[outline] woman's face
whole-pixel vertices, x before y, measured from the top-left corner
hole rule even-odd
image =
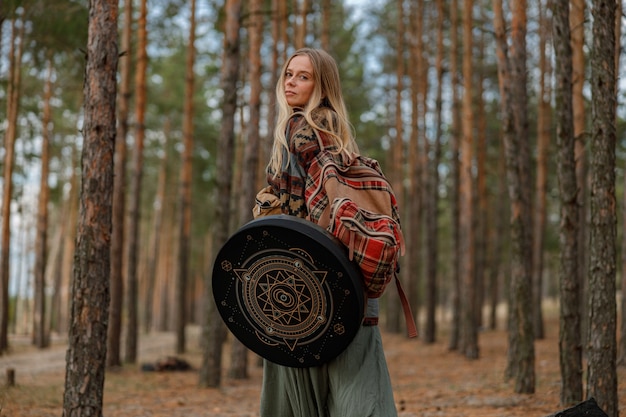
[[[290,107],[305,107],[309,100],[314,89],[313,71],[313,67],[308,56],[304,55],[299,55],[291,58],[284,75],[284,85],[286,100]]]

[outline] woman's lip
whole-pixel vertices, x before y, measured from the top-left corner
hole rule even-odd
[[[292,91],[286,91],[285,94],[288,95],[294,95],[296,94]]]

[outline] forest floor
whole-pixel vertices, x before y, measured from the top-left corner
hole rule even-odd
[[[558,321],[549,319],[546,326],[546,338],[535,343],[536,392],[532,394],[514,394],[514,381],[504,381],[506,363],[508,336],[504,330],[482,331],[479,335],[480,359],[469,360],[457,352],[449,351],[447,336],[443,334],[435,344],[426,344],[420,339],[409,339],[402,335],[383,333],[383,339],[394,391],[399,417],[427,416],[484,417],[544,417],[563,409],[559,404],[560,388],[560,376],[558,350]],[[141,338],[138,364],[107,371],[105,380],[104,417],[133,417],[146,416],[165,417],[228,416],[257,417],[262,374],[252,354],[249,379],[235,380],[228,377],[225,370],[221,389],[198,388],[198,370],[202,356],[198,344],[198,328],[189,328],[188,333],[188,353],[178,356],[192,365],[193,370],[173,372],[141,372],[141,365],[174,355],[175,337],[171,332],[146,335]],[[55,340],[51,348],[43,350],[32,348],[25,337],[11,337],[11,353],[0,357],[0,417],[37,417],[62,415],[66,346],[63,340]],[[626,402],[626,369],[618,368],[620,408],[623,415]],[[11,388],[6,386],[6,371],[9,367],[14,369],[16,385]],[[229,351],[226,345],[224,357],[228,359]]]

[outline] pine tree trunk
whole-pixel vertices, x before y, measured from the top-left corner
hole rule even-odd
[[[559,270],[560,290],[560,343],[559,348],[562,386],[561,391],[561,405],[568,406],[582,400],[582,359],[580,303],[580,289],[577,271],[579,267],[578,232],[579,220],[576,175],[572,90],[572,48],[570,42],[570,32],[568,3],[553,4],[554,43],[556,72],[555,77],[555,108],[557,112],[557,130],[558,172],[561,207],[560,208],[560,266]]]
[[[411,93],[411,127],[408,154],[409,161],[408,168],[408,174],[410,179],[408,196],[405,207],[407,220],[405,236],[407,236],[408,256],[405,262],[408,271],[407,288],[412,311],[417,314],[420,310],[420,297],[419,293],[422,274],[421,268],[420,255],[422,251],[422,220],[423,172],[423,165],[420,159],[420,132],[424,130],[420,125],[422,118],[419,98],[423,96],[421,78],[422,74],[420,58],[422,44],[421,40],[423,23],[420,9],[422,5],[422,1],[410,2],[410,35],[413,39],[409,44],[409,73],[411,81],[410,89]],[[425,340],[428,336],[427,333],[423,333]]]
[[[404,65],[405,32],[403,0],[397,0],[398,9],[396,35],[396,80],[395,125],[395,135],[392,146],[392,151],[393,168],[390,176],[392,185],[396,195],[401,214],[405,206],[405,200],[403,184],[404,173],[403,169],[404,165],[403,156],[404,152],[403,133],[403,118],[401,93],[403,89]],[[388,332],[397,333],[401,332],[400,321],[400,304],[398,294],[394,291],[387,291],[384,296],[386,304],[386,317],[385,328]],[[407,272],[400,272],[399,280],[404,280],[404,276]],[[406,264],[406,259],[402,259],[401,262]],[[401,271],[406,271],[407,268],[401,268]],[[415,271],[409,271],[411,275]]]
[[[227,0],[225,5],[226,21],[224,43],[224,54],[221,77],[221,85],[224,93],[222,105],[222,123],[218,145],[217,184],[217,193],[216,200],[224,203],[215,205],[213,246],[216,250],[222,247],[229,237],[230,213],[230,206],[227,202],[231,200],[234,146],[234,126],[237,103],[237,83],[239,76],[240,26],[241,0]],[[202,338],[203,356],[199,379],[200,386],[217,387],[221,385],[222,346],[226,333],[225,327],[215,305],[212,290],[211,274],[207,274],[205,288],[206,321],[203,325]]]
[[[535,187],[536,193],[533,221],[533,301],[536,308],[533,320],[535,339],[544,339],[544,323],[542,306],[543,294],[543,274],[547,202],[548,155],[551,130],[551,93],[550,82],[545,81],[551,79],[551,70],[547,55],[546,45],[549,43],[551,30],[550,21],[546,16],[546,7],[539,2],[539,24],[540,28],[539,53],[539,89],[537,119],[537,170]]]
[[[124,258],[123,253],[124,246],[126,183],[126,172],[127,150],[126,139],[128,132],[128,125],[130,94],[131,45],[132,23],[132,0],[125,0],[123,33],[122,38],[122,51],[124,55],[120,60],[120,91],[118,95],[118,120],[115,153],[113,204],[113,225],[111,247],[111,298],[109,324],[107,342],[107,367],[115,367],[121,365],[120,347],[121,343],[122,315],[124,295],[124,281],[123,272]]]
[[[260,52],[263,36],[264,21],[261,11],[261,0],[251,0],[248,7],[251,15],[250,24],[248,28],[249,49],[248,54],[250,95],[248,100],[249,116],[247,127],[246,141],[243,154],[244,161],[242,166],[247,168],[242,172],[241,189],[239,201],[239,219],[238,223],[240,226],[253,219],[251,209],[255,198],[257,181],[256,174],[259,163],[260,133],[259,135],[262,85],[261,80],[262,65]],[[243,379],[248,377],[248,350],[238,339],[233,339],[232,346],[231,364],[229,374],[232,378]]]
[[[513,142],[507,142],[507,157],[509,185],[512,208],[512,265],[511,284],[512,304],[509,309],[514,313],[513,321],[514,325],[510,330],[510,346],[515,345],[515,357],[512,364],[515,370],[515,393],[533,393],[535,389],[533,316],[532,289],[532,243],[530,189],[530,159],[528,135],[527,74],[526,63],[526,0],[519,0],[512,3],[511,41],[510,56],[511,82],[511,96],[516,98],[510,102],[513,113],[514,129]]]
[[[474,217],[473,200],[473,153],[474,142],[473,138],[474,122],[474,115],[472,103],[473,88],[472,83],[473,72],[472,63],[472,38],[473,20],[472,16],[473,0],[463,0],[463,58],[462,62],[463,82],[463,112],[462,133],[460,145],[460,213],[462,213],[459,224],[460,228],[461,246],[460,254],[461,258],[461,291],[460,296],[461,314],[460,353],[469,359],[477,359],[479,355],[475,308],[476,293],[475,288],[475,254],[473,221]]]
[[[146,76],[148,60],[147,51],[147,0],[141,0],[138,27],[137,60],[135,78],[135,115],[136,123],[130,192],[128,215],[127,265],[126,286],[126,306],[127,320],[125,346],[125,362],[130,363],[135,363],[137,358],[138,342],[138,315],[137,311],[138,289],[139,237],[139,231],[141,220],[141,195],[143,172],[143,154],[145,134],[146,86]]]
[[[458,0],[451,0],[450,11],[450,64],[452,99],[451,156],[451,170],[452,184],[450,192],[451,197],[452,227],[453,264],[451,285],[452,289],[452,319],[449,343],[449,350],[458,350],[460,343],[460,320],[461,316],[460,303],[461,252],[460,233],[460,170],[459,157],[461,126],[461,110],[459,94],[459,67],[458,63],[459,45],[458,27],[459,21]]]
[[[185,329],[187,321],[187,314],[186,309],[188,305],[187,288],[190,279],[189,272],[189,262],[191,242],[191,189],[193,145],[193,121],[194,67],[196,54],[195,45],[195,32],[196,28],[195,15],[196,1],[191,0],[190,8],[191,12],[189,26],[189,35],[186,65],[183,132],[183,142],[184,149],[182,157],[180,174],[178,226],[179,230],[179,253],[177,266],[176,295],[176,352],[181,355],[186,349]]]
[[[63,417],[102,416],[108,318],[112,215],[113,167],[116,119],[115,110],[117,65],[118,61],[117,36],[117,0],[90,0],[89,29],[84,89],[85,105],[83,130],[82,177],[80,214],[78,223],[72,295],[72,302],[63,407]]]
[[[157,281],[158,267],[161,258],[160,256],[161,242],[163,231],[163,225],[165,197],[167,186],[167,167],[169,151],[170,125],[169,117],[165,122],[163,130],[165,140],[163,144],[164,151],[161,157],[157,185],[157,190],[155,198],[153,215],[151,239],[149,253],[146,266],[145,279],[145,295],[143,328],[145,332],[153,331],[154,323],[155,290]]]
[[[11,40],[9,56],[9,81],[7,89],[7,127],[5,133],[5,147],[3,176],[2,213],[0,268],[0,356],[8,349],[9,300],[10,262],[10,237],[11,201],[13,184],[12,177],[15,161],[15,145],[17,133],[17,119],[19,107],[19,93],[21,82],[21,66],[24,37],[23,23],[18,34],[15,18],[12,22]]]
[[[46,275],[48,236],[48,207],[50,190],[48,185],[50,154],[50,132],[48,127],[51,119],[51,109],[50,102],[52,94],[52,62],[48,59],[47,66],[47,74],[44,92],[42,124],[44,128],[42,133],[41,154],[41,166],[40,189],[38,200],[37,233],[35,244],[35,267],[34,274],[35,290],[34,294],[35,298],[33,328],[33,342],[36,347],[43,348],[49,345],[46,326]]]
[[[583,91],[587,79],[584,47],[585,40],[586,0],[570,0],[569,23],[571,37],[573,66],[572,70],[573,132],[575,139],[575,153],[578,194],[578,251],[580,255],[578,263],[577,275],[579,296],[581,301],[586,293],[589,252],[588,248],[589,232],[588,222],[589,208],[589,186],[587,152],[588,133],[586,129],[587,110],[586,105],[587,98]],[[580,303],[578,308],[581,319],[581,338],[584,339],[587,331],[588,321],[587,307],[585,303]]]
[[[592,118],[591,170],[591,213],[589,277],[589,321],[587,381],[588,397],[594,397],[609,417],[617,417],[619,413],[618,407],[616,361],[616,310],[615,293],[616,263],[616,224],[617,220],[615,184],[616,142],[616,91],[615,54],[616,49],[615,26],[616,0],[593,0],[592,5],[593,27],[593,38],[591,62]]]

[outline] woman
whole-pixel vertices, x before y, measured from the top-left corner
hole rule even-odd
[[[338,70],[334,59],[322,50],[305,48],[297,51],[286,61],[276,88],[276,92],[279,111],[272,154],[267,168],[269,185],[279,200],[282,213],[306,218],[307,212],[305,198],[306,173],[311,162],[320,150],[320,145],[340,155],[358,152],[342,95]],[[320,367],[292,368],[265,361],[261,399],[261,417],[388,417],[397,415],[379,328],[368,321],[367,325],[361,326],[351,344],[338,357]],[[378,317],[378,301],[372,298],[367,303],[366,317]]]

